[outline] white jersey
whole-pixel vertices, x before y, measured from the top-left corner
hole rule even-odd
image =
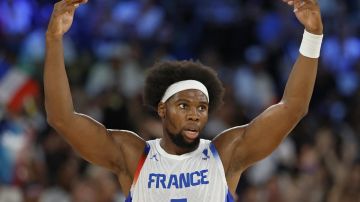
[[[147,144],[143,157],[140,161],[126,202],[216,202],[234,202],[228,188],[222,163],[220,159],[217,151],[214,145],[208,140],[201,139],[198,147],[195,151],[181,155],[176,155],[168,154],[160,145],[160,139],[147,141]]]

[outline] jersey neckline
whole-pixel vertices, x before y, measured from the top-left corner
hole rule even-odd
[[[155,142],[156,148],[161,155],[167,158],[173,159],[176,160],[183,160],[189,158],[193,156],[201,150],[201,145],[207,140],[203,139],[200,139],[200,142],[198,146],[194,151],[180,155],[176,155],[167,153],[161,146],[160,143],[161,138],[155,140]]]

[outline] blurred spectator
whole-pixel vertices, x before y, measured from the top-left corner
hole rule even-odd
[[[5,0],[0,2],[0,13],[2,13],[0,16],[0,22],[2,34],[4,34],[10,37],[12,35],[19,35],[26,34],[31,28],[31,22],[33,15],[35,11],[34,2],[30,0]]]
[[[276,101],[275,87],[273,83],[272,78],[266,70],[266,65],[267,55],[266,50],[257,46],[253,46],[248,48],[245,52],[245,56],[247,64],[242,66],[235,72],[234,81],[234,89],[236,97],[238,103],[242,104],[247,113],[253,117],[262,111]]]

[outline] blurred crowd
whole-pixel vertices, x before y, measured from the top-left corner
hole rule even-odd
[[[106,0],[91,0],[77,10],[73,26],[64,39],[64,55],[76,111],[89,115],[110,128],[133,130],[146,140],[161,137],[162,131],[161,125],[154,112],[142,105],[142,90],[145,72],[157,61],[191,59],[199,60],[217,71],[226,88],[225,105],[210,118],[203,136],[210,139],[226,128],[247,123],[266,108],[280,100],[290,70],[298,54],[303,28],[297,21],[291,9],[280,0]],[[272,155],[250,168],[242,175],[237,191],[237,201],[246,202],[360,202],[360,0],[318,0],[322,11],[325,37],[323,43],[317,80],[309,112]],[[48,21],[55,1],[36,0],[0,0],[0,202],[112,202],[125,201],[115,176],[107,170],[89,164],[80,158],[62,138],[47,124],[44,109],[42,76],[45,46],[44,40]]]

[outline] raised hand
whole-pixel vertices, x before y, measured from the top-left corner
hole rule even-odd
[[[323,34],[323,25],[319,6],[317,2],[317,0],[283,0],[283,1],[294,8],[294,12],[297,18],[304,26],[307,31],[311,33],[320,35]]]
[[[78,6],[87,2],[87,0],[63,0],[58,2],[54,5],[54,7],[53,12],[49,23],[47,32],[46,34],[48,38],[60,38],[68,31],[72,24],[75,11]]]

